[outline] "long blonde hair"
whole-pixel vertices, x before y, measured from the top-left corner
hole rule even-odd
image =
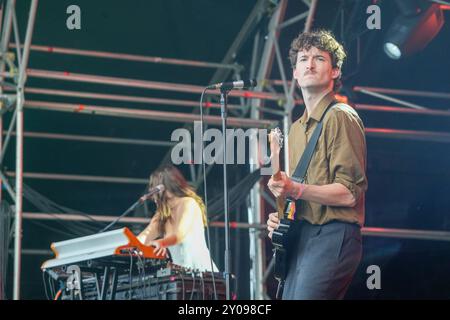
[[[171,192],[174,196],[181,197],[190,197],[194,199],[200,207],[202,214],[203,225],[206,226],[206,208],[203,201],[200,196],[198,196],[188,184],[180,171],[172,165],[166,165],[161,167],[151,174],[149,181],[149,189],[161,184],[164,185],[165,189],[162,193],[156,194],[153,197],[157,207],[156,212],[160,218],[160,231],[163,232],[163,227],[166,221],[170,218],[172,213],[169,204],[168,205],[167,191]]]

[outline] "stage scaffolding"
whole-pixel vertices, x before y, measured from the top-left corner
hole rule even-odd
[[[240,128],[270,128],[280,125],[286,134],[290,126],[293,107],[303,104],[295,92],[296,88],[284,63],[286,59],[281,54],[278,40],[285,27],[297,24],[300,30],[310,30],[318,0],[304,1],[306,11],[284,21],[288,0],[273,1],[259,0],[221,63],[217,63],[66,48],[31,44],[38,0],[30,0],[29,13],[25,40],[20,42],[15,8],[16,0],[8,0],[2,11],[0,78],[1,110],[0,129],[3,134],[0,142],[2,163],[11,137],[15,136],[16,142],[15,158],[16,164],[14,171],[0,172],[0,178],[7,192],[14,201],[15,216],[14,251],[14,282],[13,299],[20,299],[21,255],[33,250],[21,249],[22,219],[38,219],[42,220],[61,219],[76,221],[87,218],[82,216],[52,213],[24,213],[22,209],[23,179],[40,179],[132,184],[146,184],[147,180],[134,178],[23,172],[23,139],[28,138],[120,144],[171,147],[175,144],[167,141],[144,140],[23,131],[23,112],[28,109],[49,110],[56,112],[83,113],[94,115],[176,122],[189,124],[200,118],[195,112],[176,112],[112,107],[105,105],[90,105],[25,99],[27,94],[36,94],[120,101],[124,105],[128,102],[198,108],[198,100],[185,100],[167,99],[30,87],[25,86],[27,78],[42,78],[91,84],[99,83],[115,86],[188,93],[201,94],[203,87],[180,83],[170,83],[88,74],[32,69],[27,68],[28,59],[31,52],[45,52],[51,55],[57,54],[173,65],[182,67],[209,68],[217,70],[210,83],[226,81],[232,73],[232,79],[239,79],[243,67],[233,61],[237,51],[248,38],[264,15],[271,9],[272,13],[268,28],[269,32],[262,51],[258,50],[265,35],[258,30],[253,40],[253,57],[250,72],[260,84],[254,91],[230,91],[230,97],[240,98],[241,104],[228,106],[232,115],[228,120],[228,126]],[[265,258],[264,237],[260,234],[265,232],[265,205],[274,207],[274,201],[263,184],[257,183],[251,192],[248,213],[248,223],[233,223],[233,227],[248,230],[250,239],[250,255],[252,263],[250,273],[251,299],[266,299],[265,281],[270,271],[269,259]],[[389,95],[417,95],[450,99],[448,94],[377,88],[354,87],[354,91],[374,96],[402,106],[385,106],[357,104],[356,109],[365,112],[380,112],[404,114],[418,114],[430,116],[450,116],[450,111],[431,110]],[[436,132],[382,128],[366,128],[367,137],[373,137],[450,142],[450,133]],[[365,228],[364,235],[450,241],[449,233],[420,230]],[[198,184],[201,180],[201,168],[191,165],[191,180]],[[3,130],[3,115],[9,112],[13,114],[9,129]],[[220,117],[207,114],[204,121],[210,125],[220,124]],[[270,80],[274,60],[281,76],[280,80]],[[124,218],[121,222],[144,224],[149,220],[135,218]],[[265,106],[264,101],[282,102],[283,107],[278,109]],[[207,101],[204,106],[206,111],[221,107],[218,103]],[[278,116],[278,121],[262,119],[262,112]],[[288,150],[286,140],[285,155],[285,168],[287,168]],[[223,227],[223,223],[211,222],[212,227]],[[15,177],[15,184],[11,185],[6,177]],[[112,221],[115,217],[102,216],[103,221]],[[250,155],[250,159],[260,159],[257,152]],[[260,165],[250,165],[250,171],[258,169]],[[14,42],[9,41],[14,31]],[[212,166],[208,166],[207,175]]]

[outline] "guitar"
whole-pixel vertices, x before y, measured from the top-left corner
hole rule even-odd
[[[287,254],[291,243],[293,240],[295,232],[293,231],[295,222],[294,216],[295,212],[295,202],[289,199],[285,199],[284,197],[276,197],[277,213],[280,223],[278,229],[274,230],[272,236],[272,243],[274,246],[274,276],[279,282],[279,290],[282,286],[287,274],[288,268]],[[281,180],[281,176],[279,158],[283,140],[283,136],[279,128],[275,128],[270,131],[269,138],[271,155],[270,156],[271,161],[272,177],[273,181]]]

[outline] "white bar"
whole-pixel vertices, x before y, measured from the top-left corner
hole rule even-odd
[[[436,98],[450,99],[450,93],[436,92],[409,90],[397,89],[379,88],[375,87],[371,87],[355,86],[353,90],[358,92],[362,92],[363,90],[368,91],[382,93],[398,95],[413,96]]]
[[[24,219],[41,220],[47,220],[52,221],[56,220],[73,221],[96,222],[111,222],[117,219],[117,216],[101,215],[87,215],[73,214],[51,213],[44,213],[24,212],[23,215]],[[127,217],[123,217],[118,223],[123,224],[147,224],[150,222],[150,218]]]
[[[450,111],[445,110],[427,109],[414,109],[399,107],[388,106],[382,105],[374,105],[360,104],[356,104],[355,107],[358,110],[372,111],[383,112],[406,113],[411,114],[428,115],[435,116],[450,116]]]
[[[38,88],[25,88],[25,93],[52,95],[71,97],[78,97],[94,99],[101,99],[115,101],[121,101],[142,103],[157,104],[173,106],[182,106],[198,108],[200,103],[197,101],[173,99],[129,96],[123,95],[108,94],[88,92],[82,92],[65,90],[61,90]],[[220,103],[204,102],[204,108],[215,108],[220,109]],[[283,111],[279,111],[261,107],[260,110],[269,113],[283,115]],[[227,108],[232,109],[241,110],[243,106],[230,104]]]
[[[129,178],[123,177],[98,176],[82,175],[58,174],[47,173],[25,172],[23,174],[23,178],[32,179],[54,180],[71,181],[97,182],[108,183],[131,184],[148,184],[148,179]],[[7,171],[6,174],[9,176],[16,176],[15,172],[11,171]]]
[[[26,70],[28,62],[30,46],[31,42],[38,2],[37,0],[32,0],[30,6],[29,14],[23,52],[22,60],[20,64],[20,68],[18,78],[17,99],[16,103],[17,113],[17,120],[16,129],[17,133],[16,138],[16,191],[15,208],[16,212],[15,219],[15,243],[14,270],[13,299],[20,300],[21,257],[22,235],[22,203],[23,181],[23,106],[24,100],[23,89],[26,79]]]
[[[63,140],[76,141],[95,142],[108,143],[131,144],[137,145],[156,146],[163,146],[170,147],[176,144],[175,142],[159,141],[152,140],[130,139],[118,138],[106,137],[92,136],[76,135],[60,134],[37,132],[24,132],[24,138],[37,138],[52,139]],[[15,131],[10,134],[15,135]]]
[[[243,69],[243,66],[235,64],[228,64],[207,62],[190,60],[166,58],[149,56],[136,55],[132,54],[114,53],[100,51],[84,50],[49,46],[35,45],[31,45],[31,50],[34,51],[63,54],[102,58],[116,59],[121,60],[142,62],[162,64],[168,64],[194,67],[217,68],[239,70]],[[10,47],[15,47],[17,46],[11,43]]]
[[[0,52],[6,52],[9,44],[11,33],[12,20],[13,8],[15,4],[15,0],[10,0],[5,3],[4,1],[3,6],[1,12],[0,22],[2,23],[0,30],[1,34],[0,45]],[[0,73],[4,73],[5,67],[6,59],[0,59]],[[3,118],[0,114],[0,130],[3,130]],[[0,150],[5,149],[4,144],[0,137]],[[5,294],[1,291],[2,289],[0,287],[0,300]],[[3,197],[3,193],[0,187],[0,202]],[[0,94],[3,94],[3,86],[0,86]],[[4,81],[3,76],[0,76],[0,82]],[[2,182],[0,178],[0,186]],[[10,193],[13,190],[9,190]],[[11,198],[15,199],[15,196]]]
[[[439,142],[443,142],[450,143],[450,133],[442,132],[431,132],[425,131],[405,130],[391,129],[379,128],[366,128],[365,131],[367,136],[386,138],[393,138],[411,140],[428,141]]]
[[[400,104],[400,105],[404,105],[404,106],[416,109],[423,110],[430,109],[418,105],[416,104],[401,100],[401,99],[394,98],[383,94],[374,92],[367,90],[359,90],[359,92],[372,96],[385,100]]]
[[[117,216],[103,215],[88,215],[72,214],[50,213],[40,213],[24,212],[22,216],[26,219],[39,220],[55,221],[54,220],[74,221],[93,222],[111,222],[117,219]],[[252,224],[237,222],[230,222],[230,228],[235,229],[266,229],[266,226],[261,224]],[[151,220],[150,218],[128,217],[124,217],[117,223],[124,224],[148,224]],[[220,222],[214,221],[216,222],[210,222],[208,226],[215,227],[219,227],[224,228],[226,223]]]
[[[423,230],[411,229],[383,228],[369,227],[364,227],[360,230],[364,236],[369,236],[386,237],[408,239],[429,240],[446,241],[450,241],[450,231],[444,231]],[[48,220],[83,221],[110,222],[115,220],[118,216],[94,215],[64,214],[58,213],[41,213],[23,212],[23,219]],[[148,224],[151,218],[125,217],[118,222],[124,224]],[[246,223],[230,222],[232,228],[251,228],[265,230],[267,226],[266,224],[250,224]],[[209,226],[218,227],[224,227],[224,222],[211,222]]]
[[[305,23],[304,32],[309,32],[311,29],[318,1],[319,0],[311,0],[311,3],[309,9],[309,13],[307,19]]]
[[[229,224],[231,229],[249,229],[264,230],[266,229],[266,225],[254,223],[249,223],[235,222],[231,221]],[[212,227],[218,227],[222,228],[226,227],[224,222],[214,221],[216,222],[211,222],[208,224]]]
[[[260,300],[264,299],[265,285],[263,277],[265,266],[265,242],[255,230],[249,229],[249,254],[251,263],[250,274],[250,299],[255,300]],[[257,73],[257,79],[265,79],[269,78],[272,67],[274,56],[274,44],[277,40],[281,31],[278,27],[283,20],[285,16],[288,0],[281,0],[279,3],[269,22],[268,28],[269,32],[268,38],[265,42],[263,51],[261,55],[260,64]],[[252,224],[260,224],[264,219],[264,214],[261,209],[261,195],[260,197],[261,182],[257,182],[250,192],[250,201],[247,211],[248,221]],[[257,108],[261,106],[261,100],[252,100],[250,114],[253,119],[260,119],[260,112]],[[251,160],[260,159],[260,148],[253,148],[254,153],[250,155]],[[259,161],[252,161],[255,165],[250,164],[251,173],[260,167]],[[264,83],[259,83],[254,90],[263,92]],[[287,99],[284,94],[283,100]]]
[[[37,249],[22,249],[22,255],[36,255],[47,256],[51,256],[54,254],[51,250]],[[14,251],[10,249],[8,251],[11,255]]]
[[[450,241],[450,232],[446,231],[437,231],[421,230],[405,229],[383,228],[366,227],[362,229],[362,234],[366,236],[388,237],[393,238],[410,239],[425,240],[429,240]]]
[[[68,72],[52,71],[32,69],[28,69],[26,74],[30,77],[52,79],[67,81],[85,82],[92,83],[140,88],[181,92],[193,94],[201,94],[205,87],[200,86],[184,84],[152,81],[132,79],[126,78],[112,77],[74,73]],[[252,99],[261,99],[278,101],[283,98],[283,96],[264,92],[260,92],[241,90],[232,90],[229,94],[230,97],[242,97]],[[220,90],[209,90],[208,93],[211,94],[220,95]],[[6,73],[0,73],[0,75],[6,75]]]
[[[308,17],[309,11],[306,11],[288,20],[277,26],[277,29],[281,29],[286,27],[299,21],[304,19]]]
[[[30,108],[44,110],[68,112],[88,114],[142,119],[187,123],[188,122],[200,121],[200,116],[197,114],[190,114],[174,112],[147,110],[101,106],[89,106],[82,104],[59,103],[42,101],[25,101],[25,108]],[[268,128],[272,126],[277,122],[274,121],[264,120],[244,119],[233,117],[228,118],[228,125],[235,127],[264,128]],[[204,118],[205,123],[220,125],[221,121],[221,116],[215,116],[205,115]]]

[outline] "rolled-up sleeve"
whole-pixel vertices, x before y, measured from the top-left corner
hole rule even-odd
[[[352,194],[357,202],[361,194],[367,190],[368,184],[366,174],[366,144],[363,124],[356,112],[348,106],[335,110],[330,110],[329,124],[325,126],[328,144],[327,149],[327,154],[329,161],[330,178],[333,183],[339,183],[345,186]]]

